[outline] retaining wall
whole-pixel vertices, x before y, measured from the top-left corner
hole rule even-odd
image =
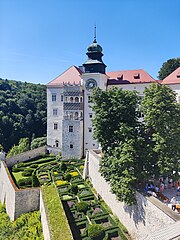
[[[47,219],[45,207],[42,196],[42,192],[40,190],[40,204],[41,220],[42,226],[44,238],[44,240],[51,240],[49,227],[48,225],[48,221]]]
[[[5,161],[1,161],[0,176],[0,199],[1,203],[5,204],[7,213],[12,221],[18,218],[21,214],[33,211],[39,210],[40,194],[40,188],[22,189],[18,189],[14,183],[14,182],[10,174],[7,166]]]
[[[25,152],[9,158],[6,158],[5,160],[8,167],[12,167],[14,164],[27,161],[36,157],[40,155],[40,154],[44,154],[46,151],[46,146],[42,146],[44,147],[39,147],[39,148],[28,151]]]
[[[137,205],[128,207],[124,203],[117,200],[115,195],[111,193],[109,184],[105,180],[99,173],[99,161],[101,160],[100,156],[96,151],[90,150],[86,160],[88,159],[88,163],[84,164],[89,168],[84,170],[88,174],[89,178],[93,185],[96,190],[111,209],[113,213],[117,216],[126,228],[127,228],[133,239],[137,239],[138,240],[146,238],[146,237],[159,229],[161,229],[179,220],[180,220],[180,216],[179,216],[166,206],[154,197],[145,197],[141,194],[137,192],[136,196],[137,200]]]

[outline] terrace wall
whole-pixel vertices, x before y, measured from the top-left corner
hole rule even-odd
[[[45,153],[46,151],[46,146],[42,146],[44,147],[39,147],[39,148],[28,151],[25,152],[9,158],[5,158],[7,159],[5,161],[8,167],[12,167],[14,164],[27,161],[32,159],[40,155]]]
[[[18,189],[14,183],[14,182],[10,174],[7,166],[5,161],[1,161],[0,176],[0,200],[2,204],[5,204],[6,208],[6,210],[11,220],[14,220],[18,218],[21,214],[33,211],[39,210],[40,194],[40,188],[22,189]]]
[[[137,240],[143,239],[150,235],[154,232],[167,226],[179,220],[180,220],[180,216],[176,214],[170,209],[154,197],[145,197],[141,194],[137,192],[136,196],[137,200],[137,205],[128,207],[124,203],[117,200],[115,195],[110,192],[110,186],[100,174],[99,171],[99,161],[101,160],[100,156],[97,151],[90,150],[86,160],[88,160],[88,165],[86,161],[86,163],[87,169],[83,170],[88,174],[89,178],[93,185],[96,190],[111,209],[113,213],[117,216],[126,228],[127,228],[133,239],[139,239]]]
[[[40,204],[41,220],[42,226],[44,238],[44,240],[51,240],[49,227],[48,225],[48,221],[47,219],[45,207],[42,196],[42,192],[40,190]]]

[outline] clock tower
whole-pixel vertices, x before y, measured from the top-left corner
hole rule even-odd
[[[96,33],[92,44],[87,48],[87,53],[86,53],[88,57],[87,61],[83,64],[84,69],[84,73],[82,75],[81,74],[84,97],[84,119],[84,125],[83,123],[84,129],[83,128],[84,136],[84,155],[85,155],[88,149],[96,149],[98,148],[98,144],[93,138],[93,132],[92,121],[94,113],[93,113],[92,109],[91,96],[94,88],[98,87],[102,89],[102,90],[106,90],[107,82],[108,77],[105,72],[106,66],[103,62],[102,58],[103,54],[102,52],[103,50],[101,46],[97,43],[96,38]]]

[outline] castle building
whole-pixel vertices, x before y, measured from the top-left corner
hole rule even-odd
[[[63,159],[74,158],[82,158],[89,149],[98,149],[98,143],[93,138],[92,120],[93,116],[91,101],[92,90],[96,87],[98,87],[104,90],[108,90],[114,86],[126,90],[135,90],[143,97],[144,88],[149,86],[151,83],[156,82],[169,85],[177,94],[177,101],[180,101],[180,68],[176,69],[175,71],[162,81],[157,81],[150,76],[147,72],[141,69],[135,70],[116,71],[112,72],[106,72],[106,65],[104,64],[102,59],[103,55],[103,49],[97,42],[95,37],[93,42],[87,49],[87,59],[83,66],[78,67],[72,66],[56,78],[47,84],[47,144],[49,147],[50,152],[57,153],[62,152]]]

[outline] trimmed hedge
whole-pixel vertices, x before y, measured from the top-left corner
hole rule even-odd
[[[89,208],[89,204],[87,202],[81,201],[82,202],[78,202],[76,205],[77,210],[80,212],[86,213]]]
[[[91,224],[93,225],[89,225],[88,230],[88,237],[89,235],[90,239],[95,240],[99,240],[103,239],[105,235],[105,231],[103,227],[101,225],[95,224]]]
[[[17,183],[19,187],[30,185],[32,184],[32,178],[30,177],[28,178],[19,179]]]

